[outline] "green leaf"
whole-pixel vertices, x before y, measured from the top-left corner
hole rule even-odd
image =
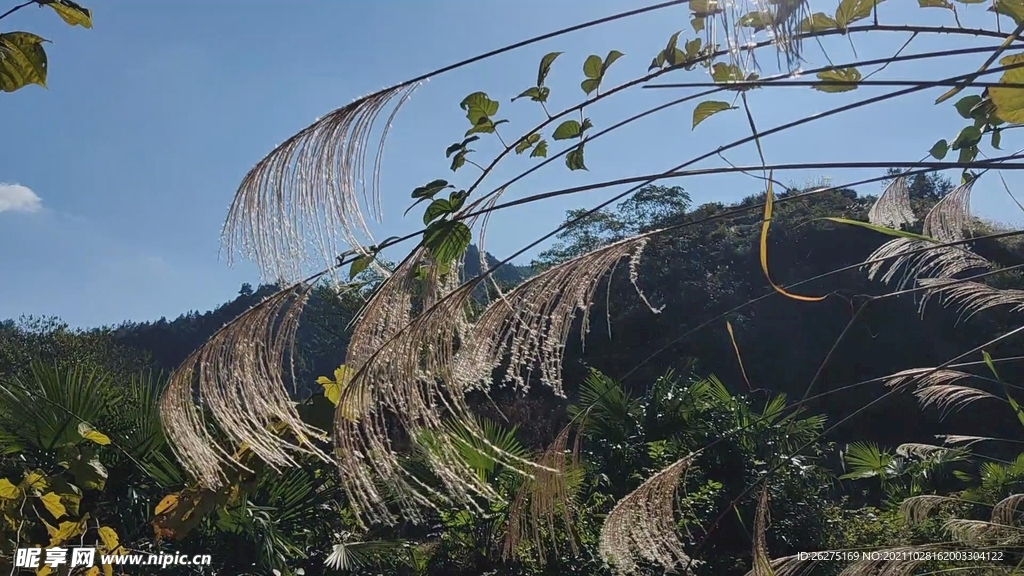
[[[713,79],[716,83],[723,83],[743,81],[744,79],[740,70],[737,65],[721,63],[717,63],[713,65],[711,74]]]
[[[512,99],[513,102],[519,98],[528,97],[535,102],[546,102],[551,89],[544,87],[531,87]]]
[[[575,120],[568,120],[563,122],[557,127],[551,137],[556,140],[563,140],[578,137],[581,133],[581,126],[579,122]]]
[[[541,140],[535,145],[530,157],[546,157],[547,153],[547,144],[546,140]]]
[[[975,126],[968,126],[963,128],[949,147],[953,150],[959,150],[963,148],[973,146],[980,142],[982,135],[981,130]]]
[[[705,17],[701,16],[696,16],[691,19],[691,26],[696,33],[702,32],[705,28]]]
[[[468,198],[469,194],[466,190],[458,190],[460,191],[450,193],[448,201],[450,205],[450,209],[453,213],[462,208],[466,199]]]
[[[691,12],[698,16],[709,16],[723,12],[724,8],[719,0],[690,0],[688,5]]]
[[[349,280],[354,279],[359,274],[367,269],[374,259],[376,255],[370,254],[365,255],[360,255],[359,257],[352,261],[349,271]]]
[[[866,18],[871,15],[875,5],[883,2],[885,0],[842,0],[837,10],[835,20],[839,27],[844,29],[854,22]]]
[[[476,124],[465,133],[466,137],[477,133],[494,133],[496,124],[488,117],[481,117]]]
[[[616,50],[611,50],[606,57],[602,65],[600,73],[600,77],[602,78],[613,63],[623,56],[624,54]]]
[[[997,116],[1004,121],[1016,124],[1024,124],[1024,90],[1017,88],[989,87],[988,92],[995,107]],[[1024,67],[1018,67],[1005,71],[1000,78],[1000,84],[1011,84],[1024,83]],[[1001,66],[1019,65],[1024,64],[1024,54],[1014,54],[1003,58],[999,61]]]
[[[451,213],[452,209],[449,200],[443,199],[437,199],[430,204],[424,214],[423,218],[423,222],[425,225],[438,218],[442,217],[447,214]]]
[[[465,165],[466,161],[466,154],[471,150],[462,150],[452,158],[452,162],[450,168],[452,171],[456,171],[460,168]]]
[[[945,157],[947,153],[949,148],[949,144],[945,139],[941,139],[935,143],[929,152],[935,159],[941,160]]]
[[[537,87],[543,87],[546,78],[554,61],[563,52],[552,52],[545,55],[541,60],[539,66],[537,80]]]
[[[597,55],[590,55],[585,61],[583,69],[586,78],[590,79],[599,80],[601,77],[603,62],[601,58]]]
[[[102,490],[108,475],[106,468],[94,457],[88,457],[83,455],[66,464],[67,468],[71,473],[75,479],[75,483],[84,488],[95,490]]]
[[[700,123],[712,115],[722,111],[737,108],[725,102],[719,101],[705,101],[697,105],[693,112],[693,122],[692,127],[694,128]]]
[[[581,87],[584,92],[588,95],[595,91],[599,87],[600,83],[600,79],[586,79],[581,82]]]
[[[944,8],[952,10],[954,6],[947,0],[918,0],[919,4],[919,7],[933,7]]]
[[[460,104],[461,108],[466,111],[469,122],[475,126],[479,124],[482,118],[489,117],[495,115],[499,108],[499,104],[496,100],[491,100],[485,92],[474,92],[466,97]]]
[[[829,15],[818,12],[807,17],[799,24],[799,30],[804,33],[834,29],[839,27],[838,22]]]
[[[36,35],[25,32],[0,33],[0,90],[7,92],[12,92],[30,84],[37,84],[46,88],[47,66],[47,57],[42,44],[47,41]]]
[[[741,26],[753,28],[754,32],[762,31],[770,27],[774,21],[774,16],[769,11],[753,11],[746,14],[739,19],[738,24]]]
[[[79,434],[83,439],[91,441],[99,445],[109,445],[110,441],[109,437],[98,431],[86,422],[80,422],[78,425],[77,430]]]
[[[44,4],[49,6],[67,23],[73,26],[79,25],[87,29],[92,28],[91,11],[70,0],[37,0],[40,4]]]
[[[412,192],[412,198],[416,199],[431,198],[441,191],[447,188],[454,188],[445,180],[441,179],[437,179],[425,185],[417,188]]]
[[[972,118],[971,110],[982,101],[982,97],[979,95],[970,95],[972,96],[967,96],[959,100],[955,105],[956,110],[963,118],[968,119]]]
[[[855,68],[848,68],[834,69],[820,72],[816,75],[820,80],[832,82],[859,82],[862,78],[861,73]],[[830,93],[845,92],[857,89],[857,84],[842,85],[832,84],[824,84],[822,85],[815,85],[814,89],[824,92]]]
[[[1002,129],[996,129],[992,131],[991,140],[991,146],[998,150],[1000,149],[1001,135]]]
[[[515,147],[515,151],[517,155],[523,153],[540,140],[540,134],[534,133],[528,136],[520,141]]]
[[[424,234],[424,247],[428,249],[436,262],[440,264],[450,263],[464,253],[472,238],[472,232],[463,222],[442,220],[429,225]]]
[[[565,160],[566,166],[571,170],[588,170],[585,165],[584,160],[584,143],[581,143],[568,153]]]
[[[838,217],[822,217],[814,220],[825,220],[837,223],[861,227],[867,229],[887,235],[897,237],[918,240],[933,243],[939,243],[938,241],[930,237],[887,227],[866,222]]]

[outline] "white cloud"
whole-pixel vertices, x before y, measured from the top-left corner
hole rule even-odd
[[[36,212],[42,209],[42,205],[40,197],[28,187],[18,184],[0,183],[0,213],[8,211],[27,212]]]

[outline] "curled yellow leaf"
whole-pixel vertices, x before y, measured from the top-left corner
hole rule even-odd
[[[763,273],[768,282],[775,291],[789,298],[800,301],[809,302],[823,301],[826,296],[814,297],[797,295],[789,293],[775,283],[770,276],[767,258],[767,242],[769,229],[773,211],[773,201],[772,176],[769,174],[768,186],[766,196],[765,208],[760,239],[760,261]]]
[[[169,494],[164,497],[156,506],[154,510],[154,515],[158,516],[170,512],[177,506],[179,499],[177,494]]]
[[[78,432],[84,439],[89,440],[99,445],[109,445],[111,441],[108,436],[100,432],[86,422],[81,422],[78,426]]]

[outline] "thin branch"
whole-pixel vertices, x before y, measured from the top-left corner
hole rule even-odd
[[[8,10],[2,14],[0,14],[0,19],[6,18],[8,16],[19,10],[35,3],[36,3],[36,0],[29,0]]]

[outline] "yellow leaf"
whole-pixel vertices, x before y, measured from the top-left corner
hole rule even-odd
[[[753,391],[754,389],[750,382],[745,370],[739,348],[735,338],[734,332],[731,324],[727,319],[726,324],[728,334],[736,355],[741,374],[749,389]]]
[[[18,498],[21,493],[20,489],[5,478],[0,478],[0,499],[7,499],[9,500]]]
[[[58,546],[79,535],[85,532],[87,526],[86,523],[87,516],[79,521],[75,522],[61,522],[57,528],[55,528],[44,522],[44,524],[50,536],[50,542],[49,547],[53,547]]]
[[[110,441],[109,437],[98,431],[89,424],[85,422],[81,422],[78,426],[78,433],[85,439],[100,445],[109,445]]]
[[[736,108],[730,105],[726,102],[718,101],[705,101],[697,105],[693,112],[693,116],[692,127],[694,128],[705,119],[716,113]]]
[[[47,64],[47,56],[42,45],[46,40],[36,35],[25,32],[0,33],[0,90],[7,92],[12,92],[30,84],[37,84],[46,88]]]
[[[105,576],[113,576],[113,571],[112,566],[108,564],[104,564],[103,567],[103,571]]]
[[[772,216],[773,207],[772,177],[770,173],[766,196],[765,209],[760,240],[760,261],[763,272],[767,280],[775,291],[789,298],[801,301],[810,302],[814,302],[824,300],[826,296],[816,297],[802,296],[789,293],[779,286],[774,283],[770,275],[767,260],[767,243],[768,233]]]
[[[100,572],[100,571],[99,567],[95,566],[91,567],[85,572],[83,576],[99,576]]]
[[[66,508],[61,502],[60,496],[51,492],[43,495],[40,499],[45,507],[55,519],[59,520],[61,518],[66,515]]]
[[[1019,88],[1004,88],[993,86],[988,88],[988,92],[996,109],[996,113],[1000,119],[1010,123],[1019,124],[1024,123],[1024,91]],[[1024,66],[1005,71],[999,80],[1001,84],[1011,84],[1024,83]],[[1000,65],[1005,66],[1024,64],[1024,54],[1016,54],[1000,59]]]
[[[36,576],[47,576],[52,573],[52,568],[48,565],[44,565],[36,569]]]
[[[25,474],[22,484],[26,489],[36,491],[45,490],[48,486],[48,482],[44,474],[39,471],[30,471]]]
[[[115,530],[108,526],[102,526],[97,530],[102,543],[102,550],[109,554],[115,553],[115,552],[119,547],[119,538]]]
[[[157,505],[154,510],[154,515],[158,516],[164,514],[171,512],[178,504],[178,494],[169,494],[162,499]]]
[[[88,29],[92,28],[91,11],[72,1],[68,0],[44,0],[39,4],[47,4],[68,24],[73,26],[78,25]]]

